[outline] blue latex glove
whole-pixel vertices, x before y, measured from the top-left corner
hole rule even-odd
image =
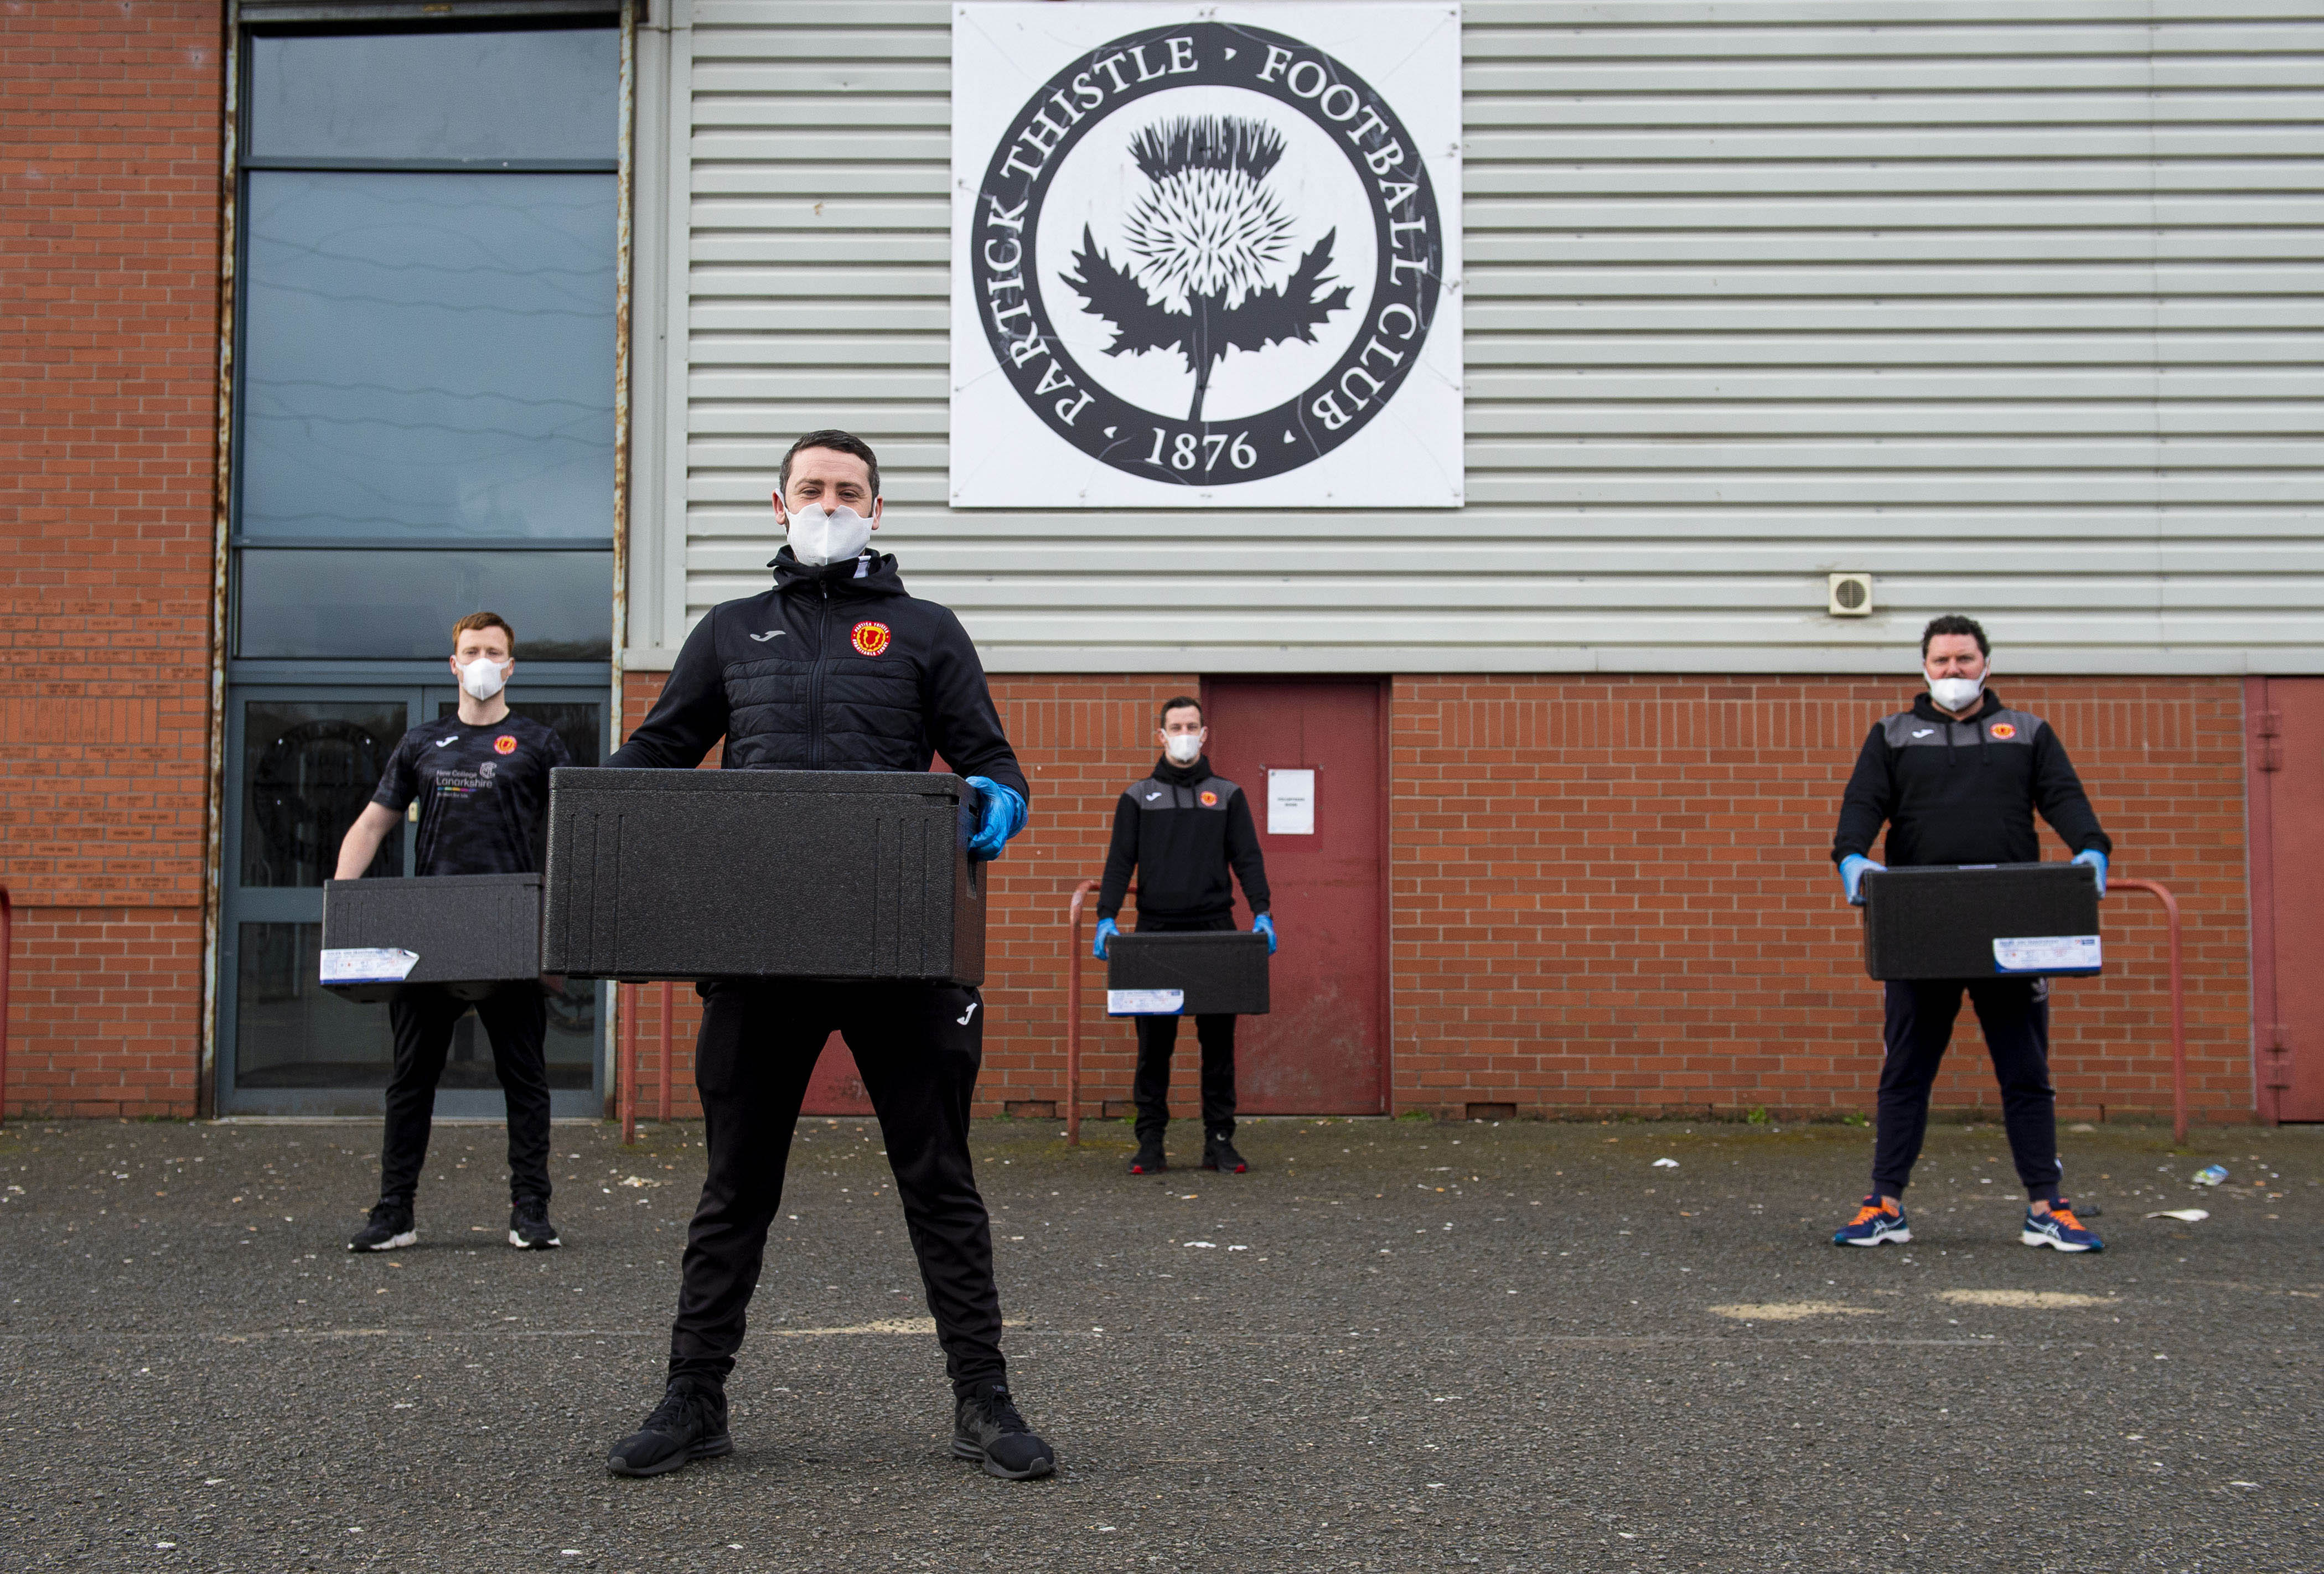
[[[1093,949],[1094,957],[1099,960],[1106,960],[1109,940],[1119,934],[1117,921],[1111,918],[1101,918],[1097,924]]]
[[[966,778],[968,784],[979,792],[980,824],[968,844],[967,854],[972,861],[990,861],[1000,856],[1005,843],[1024,828],[1028,815],[1025,800],[1014,790],[983,776]]]
[[[1854,906],[1863,906],[1864,899],[1861,890],[1861,881],[1865,873],[1871,871],[1885,871],[1886,866],[1859,854],[1849,854],[1841,860],[1839,868],[1848,902]]]
[[[1253,933],[1263,933],[1267,938],[1268,955],[1273,955],[1277,948],[1277,938],[1271,915],[1260,914],[1254,918]]]
[[[2106,893],[2108,867],[2108,859],[2106,853],[2095,849],[2089,849],[2078,853],[2071,861],[2076,864],[2090,866],[2096,872],[2098,893],[2101,898]]]

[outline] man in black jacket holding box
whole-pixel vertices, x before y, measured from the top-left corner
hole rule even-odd
[[[456,621],[451,664],[461,683],[456,715],[411,728],[398,743],[372,799],[343,838],[335,878],[358,879],[369,870],[387,835],[410,809],[417,824],[416,874],[420,877],[537,873],[551,770],[572,762],[558,734],[539,722],[512,714],[503,690],[514,667],[512,631],[498,612],[476,612]],[[546,999],[539,980],[527,979],[472,990],[442,984],[402,984],[388,1002],[395,1055],[385,1091],[381,1192],[364,1227],[347,1242],[350,1252],[385,1252],[416,1244],[415,1201],[431,1134],[434,1100],[457,1024],[473,1008],[486,1030],[506,1105],[512,1201],[508,1242],[521,1250],[554,1250],[562,1238],[549,1219],[551,1099],[545,1060]]]
[[[1849,903],[1862,905],[1862,878],[1886,867],[1868,856],[1885,822],[1887,865],[2029,863],[2042,861],[2036,809],[2095,875],[2102,896],[2111,848],[2055,731],[2036,716],[2008,709],[1987,687],[1990,647],[1982,627],[1969,618],[1947,614],[1928,623],[1921,643],[1929,687],[1907,712],[1885,717],[1871,729],[1846,790],[1832,851]],[[1983,1030],[2001,1089],[2006,1131],[2030,1203],[2020,1234],[2023,1243],[2073,1252],[2104,1249],[2099,1238],[2079,1223],[2061,1192],[2052,1089],[2048,1076],[2048,980],[1995,976],[1968,980],[1887,980],[1886,989],[1885,1062],[1879,1086],[1872,1193],[1833,1238],[1836,1245],[1872,1247],[1912,1238],[1900,1201],[1924,1138],[1930,1094],[1966,989]]]
[[[665,1397],[640,1430],[613,1449],[608,1468],[628,1476],[657,1475],[730,1450],[724,1395],[779,1199],[789,1146],[809,1077],[830,1032],[844,1034],[876,1110],[955,1397],[954,1455],[1012,1480],[1052,1473],[1055,1455],[1018,1414],[1007,1385],[987,1211],[975,1184],[966,1137],[984,1026],[979,991],[964,986],[722,980],[698,987],[706,1005],[696,1055],[709,1168],[685,1251]],[[927,771],[936,752],[978,790],[980,823],[968,855],[991,860],[1025,824],[1027,784],[1004,733],[973,644],[951,611],[907,594],[891,557],[867,549],[881,508],[876,457],[861,438],[829,429],[801,437],[782,461],[774,507],[789,541],[773,560],[774,589],[715,607],[690,632],[654,709],[608,763],[613,768],[693,769],[723,739],[724,769]],[[735,922],[749,923],[749,892],[736,892]]]
[[[1263,860],[1247,797],[1235,784],[1214,776],[1203,749],[1208,734],[1199,700],[1181,695],[1163,703],[1157,733],[1165,753],[1149,778],[1126,789],[1118,802],[1099,900],[1094,954],[1103,960],[1135,869],[1139,883],[1139,931],[1159,933],[1233,929],[1231,867],[1272,955],[1277,942]],[[1204,1013],[1195,1017],[1202,1058],[1201,1106],[1204,1129],[1204,1169],[1243,1173],[1249,1166],[1232,1144],[1236,1109],[1233,1015]],[[1138,1017],[1139,1054],[1133,1086],[1139,1147],[1130,1173],[1154,1174],[1166,1170],[1168,1084],[1179,1019],[1175,1014]]]

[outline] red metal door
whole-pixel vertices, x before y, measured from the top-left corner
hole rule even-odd
[[[1216,679],[1204,685],[1212,766],[1245,792],[1258,828],[1282,944],[1270,967],[1271,1016],[1244,1018],[1238,1029],[1238,1095],[1240,1110],[1252,1114],[1376,1114],[1387,1109],[1386,803],[1385,699],[1379,681]],[[1268,769],[1314,769],[1314,833],[1280,835],[1268,830]],[[1251,918],[1238,892],[1237,923],[1247,928]]]
[[[2324,679],[2254,678],[2247,682],[2246,712],[2251,735],[2250,769],[2256,1064],[2260,1115],[2285,1121],[2324,1122],[2324,918],[2313,898],[2313,871],[2324,867]]]

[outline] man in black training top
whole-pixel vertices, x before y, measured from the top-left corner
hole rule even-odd
[[[1126,789],[1118,802],[1100,896],[1094,953],[1103,960],[1133,873],[1139,880],[1139,931],[1157,933],[1233,929],[1231,866],[1272,955],[1277,946],[1262,856],[1246,796],[1236,785],[1214,776],[1204,750],[1208,733],[1199,701],[1180,695],[1165,702],[1157,720],[1164,756],[1149,778]],[[1201,1104],[1204,1132],[1203,1168],[1243,1173],[1249,1166],[1231,1143],[1235,1127],[1234,1015],[1208,1013],[1196,1016],[1196,1035],[1202,1055]],[[1139,1052],[1133,1088],[1139,1148],[1130,1173],[1157,1174],[1165,1169],[1170,1072],[1179,1020],[1174,1014],[1137,1017]]]
[[[724,1385],[741,1344],[803,1096],[827,1035],[843,1033],[876,1110],[955,1397],[953,1454],[1011,1480],[1050,1474],[1055,1455],[1018,1414],[1007,1385],[988,1216],[973,1175],[967,1128],[985,1026],[978,990],[963,986],[724,980],[697,986],[706,1002],[696,1061],[708,1153],[706,1179],[685,1250],[665,1396],[640,1430],[614,1446],[608,1468],[622,1476],[656,1475],[731,1450]],[[907,594],[893,557],[866,549],[881,509],[876,456],[859,437],[828,429],[803,436],[782,459],[773,506],[789,542],[772,561],[774,589],[715,607],[690,632],[654,709],[608,763],[613,768],[695,768],[723,736],[724,769],[927,771],[936,752],[979,791],[979,823],[968,856],[991,860],[1025,824],[1027,785],[1002,729],[973,646],[952,612]],[[735,923],[751,923],[750,893],[735,892]]]
[[[370,867],[383,840],[416,798],[419,805],[416,871],[420,877],[539,872],[536,856],[548,800],[550,770],[572,762],[558,733],[541,723],[512,714],[503,690],[514,667],[512,631],[499,614],[480,611],[456,623],[451,664],[461,681],[456,716],[410,729],[400,741],[372,799],[342,841],[335,878],[356,879]],[[508,1243],[521,1249],[550,1249],[562,1244],[548,1216],[551,1100],[545,1063],[546,998],[539,980],[498,983],[476,999],[440,984],[402,984],[389,999],[395,1056],[386,1092],[381,1193],[365,1226],[348,1243],[351,1251],[385,1251],[415,1244],[415,1194],[430,1138],[434,1098],[456,1026],[473,1006],[488,1034],[506,1103],[512,1209]]]
[[[1864,874],[1886,868],[1868,856],[1885,822],[1887,865],[2036,863],[2042,858],[2036,809],[2074,852],[2072,862],[2092,866],[2102,897],[2111,845],[2054,731],[2037,716],[2006,708],[1987,687],[1989,645],[1982,627],[1969,618],[1947,614],[1928,623],[1921,642],[1927,687],[1909,709],[1874,724],[1846,789],[1832,851],[1849,902],[1861,905]],[[2061,1192],[2052,1090],[2048,1072],[2048,979],[1988,976],[1969,980],[1886,980],[1884,1064],[1879,1085],[1872,1191],[1833,1243],[1868,1247],[1912,1238],[1900,1201],[1924,1138],[1930,1094],[1966,990],[1978,1016],[2001,1090],[2006,1132],[2029,1201],[2020,1240],[2071,1253],[2103,1249],[2099,1237],[2080,1226]]]

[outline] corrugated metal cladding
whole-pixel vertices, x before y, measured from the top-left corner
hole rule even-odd
[[[2017,671],[2324,671],[2324,27],[2312,1],[1868,0],[1744,5],[1468,0],[1465,23],[1467,508],[1460,512],[951,512],[945,510],[948,7],[936,0],[697,0],[653,9],[689,140],[666,169],[691,187],[669,241],[692,262],[669,321],[691,334],[667,435],[687,469],[660,482],[685,529],[641,567],[639,643],[669,645],[709,603],[761,587],[775,541],[764,496],[788,437],[824,423],[864,432],[886,458],[890,547],[916,590],[957,607],[996,670],[1688,670],[1893,671],[1926,615],[1954,608],[1985,614]],[[1828,573],[1872,571],[1877,616],[1829,616]],[[644,526],[678,528],[641,477]]]

